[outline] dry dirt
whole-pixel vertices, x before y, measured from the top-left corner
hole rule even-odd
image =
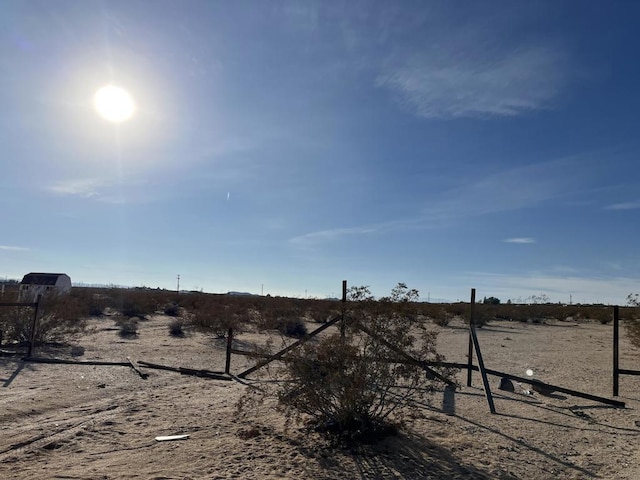
[[[320,437],[296,425],[286,430],[281,414],[266,405],[235,416],[237,400],[252,387],[239,382],[214,380],[159,370],[144,369],[149,378],[143,379],[131,368],[118,366],[56,365],[23,362],[17,357],[0,357],[1,436],[0,441],[0,478],[59,479],[295,479],[306,478],[329,479],[458,479],[546,479],[567,478],[640,479],[640,376],[621,376],[619,400],[626,402],[624,410],[562,393],[525,395],[518,386],[513,394],[498,390],[499,377],[489,376],[498,414],[490,415],[479,374],[474,372],[473,387],[466,387],[466,371],[457,374],[461,387],[455,394],[455,411],[443,412],[443,391],[436,394],[431,405],[416,407],[404,432],[373,445],[347,449],[333,449]],[[560,322],[547,325],[495,322],[477,331],[486,367],[522,376],[529,367],[539,380],[612,399],[612,325]],[[86,360],[123,361],[128,358],[166,365],[222,370],[224,366],[224,341],[194,333],[178,339],[168,335],[168,317],[158,316],[141,323],[138,338],[120,339],[111,319],[92,320],[89,332],[73,340],[75,358],[69,346],[37,354]],[[440,329],[439,348],[449,361],[465,362],[469,335],[460,321]],[[640,351],[631,347],[622,333],[620,368],[639,369]],[[247,357],[233,356],[232,372],[239,372],[252,363]],[[156,443],[155,436],[189,434],[186,440]],[[249,334],[237,338],[238,348],[257,338]]]

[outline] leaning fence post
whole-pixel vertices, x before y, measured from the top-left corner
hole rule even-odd
[[[613,311],[613,395],[614,397],[618,396],[619,392],[619,308],[616,304]]]
[[[225,372],[226,374],[230,374],[231,353],[232,348],[233,334],[233,329],[229,327],[227,334],[226,358],[225,367]]]
[[[36,338],[37,320],[39,312],[39,307],[41,299],[41,294],[38,294],[35,304],[35,310],[31,327],[30,338],[27,356],[32,357],[33,356],[34,346]]]

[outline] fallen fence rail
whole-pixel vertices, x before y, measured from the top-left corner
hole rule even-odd
[[[106,366],[123,366],[132,368],[135,372],[139,374],[141,378],[146,379],[148,375],[138,369],[132,360],[127,357],[127,362],[106,361],[90,360],[83,361],[63,359],[39,357],[23,357],[22,361],[26,362],[37,363],[54,364],[77,365]]]
[[[138,364],[143,367],[148,368],[170,371],[186,375],[189,375],[228,381],[232,380],[232,377],[220,371],[212,371],[204,369],[196,369],[184,367],[175,367],[163,365],[142,361],[138,361]]]
[[[518,376],[496,370],[485,368],[486,373],[494,376],[505,377],[520,382],[538,386],[546,389],[550,391],[555,391],[568,394],[573,396],[596,401],[618,407],[625,408],[625,402],[598,396],[551,384],[537,380]],[[427,362],[434,366],[439,366],[464,369],[468,367],[466,363],[438,362]],[[477,365],[473,365],[472,368],[475,372],[480,370]]]
[[[83,365],[104,366],[130,366],[130,362],[99,361],[91,361],[93,360],[81,361],[54,358],[36,357],[23,357],[22,360],[26,362],[36,363],[57,364]]]

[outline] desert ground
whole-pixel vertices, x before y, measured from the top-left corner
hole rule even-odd
[[[296,424],[287,426],[281,413],[268,403],[237,410],[237,400],[269,381],[260,371],[245,381],[223,381],[146,368],[146,380],[126,366],[56,365],[24,362],[18,357],[0,357],[0,401],[1,405],[0,478],[27,479],[348,479],[558,479],[640,479],[640,376],[622,376],[619,400],[626,402],[626,408],[617,408],[565,394],[525,394],[528,385],[516,386],[515,393],[498,390],[500,377],[488,377],[498,414],[490,414],[479,373],[474,373],[473,386],[467,388],[465,370],[456,375],[461,386],[454,395],[455,405],[443,409],[444,392],[436,392],[431,403],[412,408],[409,421],[398,434],[369,446],[333,447],[321,435]],[[486,367],[522,376],[530,368],[538,380],[612,399],[612,326],[596,322],[532,324],[496,320],[477,331]],[[226,341],[192,331],[181,339],[168,335],[169,317],[159,315],[141,323],[137,338],[121,339],[111,318],[91,319],[89,329],[65,346],[39,348],[37,355],[78,360],[139,361],[201,369],[224,370]],[[455,320],[446,327],[439,327],[438,349],[452,362],[466,362],[468,333],[461,320]],[[640,351],[630,345],[621,330],[620,368],[640,369]],[[253,364],[251,358],[234,355],[230,371],[239,372]],[[260,335],[254,332],[240,335],[234,341],[237,348],[245,348]],[[156,442],[155,436],[189,434],[186,440]]]

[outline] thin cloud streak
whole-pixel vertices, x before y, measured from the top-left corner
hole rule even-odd
[[[78,196],[82,198],[92,198],[100,196],[100,189],[106,186],[105,182],[95,179],[79,179],[75,180],[61,181],[47,188],[48,190],[53,193],[66,196]]]
[[[29,251],[30,249],[26,247],[14,246],[0,245],[0,250],[6,251],[19,252],[25,251]]]
[[[640,200],[638,201],[630,202],[626,202],[609,205],[610,206],[605,207],[606,210],[627,210],[640,209]]]
[[[288,242],[296,246],[305,246],[307,247],[330,241],[336,240],[342,237],[356,235],[361,235],[373,233],[381,231],[384,225],[380,224],[380,225],[346,228],[339,228],[313,232],[301,235],[290,239]]]
[[[515,237],[513,238],[508,238],[503,240],[504,243],[523,244],[533,244],[537,242],[534,238],[524,237]]]
[[[429,206],[413,217],[370,225],[331,229],[305,234],[290,240],[294,245],[316,245],[328,241],[335,241],[344,236],[362,235],[409,228],[444,228],[462,219],[534,207],[548,201],[571,195],[573,185],[580,189],[584,188],[585,180],[577,175],[569,175],[578,161],[583,163],[589,159],[568,158],[537,163],[488,175],[478,180],[473,180],[440,195],[438,199],[429,201]]]

